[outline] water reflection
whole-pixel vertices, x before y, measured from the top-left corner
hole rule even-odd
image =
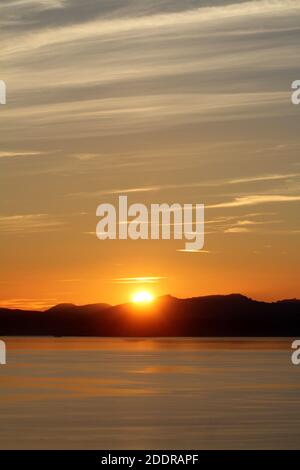
[[[0,411],[1,415],[0,444],[1,448],[147,448],[279,448],[300,448],[300,371],[290,361],[290,341],[283,339],[268,340],[216,339],[143,339],[11,338],[6,340],[8,348],[8,365],[0,368]]]

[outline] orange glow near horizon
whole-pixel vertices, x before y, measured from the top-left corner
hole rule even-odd
[[[147,291],[140,291],[136,293],[135,293],[132,298],[132,302],[138,304],[148,304],[153,302],[154,298],[153,294]]]

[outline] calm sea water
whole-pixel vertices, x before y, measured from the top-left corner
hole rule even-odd
[[[0,367],[0,449],[197,449],[300,448],[300,368],[291,364],[291,341],[284,339],[273,340],[171,339],[103,339],[7,338],[8,364]]]

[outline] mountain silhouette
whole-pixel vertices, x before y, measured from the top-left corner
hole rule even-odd
[[[215,295],[183,299],[179,299],[168,295],[158,298],[151,304],[142,305],[130,303],[114,306],[102,303],[79,306],[72,304],[60,304],[43,311],[28,311],[24,310],[0,308],[0,336],[18,335],[31,336],[39,335],[56,336],[142,337],[195,336],[284,336],[291,337],[300,335],[300,299],[288,299],[270,303],[253,300],[240,294]]]

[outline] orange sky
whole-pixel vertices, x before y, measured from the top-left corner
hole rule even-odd
[[[25,0],[14,5],[0,4],[1,30],[0,79],[6,82],[8,93],[7,105],[0,107],[0,236],[1,252],[0,275],[0,305],[41,308],[65,301],[79,304],[105,301],[113,304],[126,301],[139,289],[148,289],[155,295],[168,294],[184,297],[217,293],[239,292],[260,299],[274,299],[300,296],[299,273],[300,138],[299,133],[300,108],[291,104],[291,83],[298,78],[300,2],[259,0],[255,2],[226,1],[199,2],[124,2],[120,8],[104,1],[93,6],[88,2],[32,2]],[[183,241],[101,241],[96,238],[96,207],[102,203],[117,204],[119,194],[128,194],[129,203],[205,203],[205,244],[203,253],[182,253]]]

